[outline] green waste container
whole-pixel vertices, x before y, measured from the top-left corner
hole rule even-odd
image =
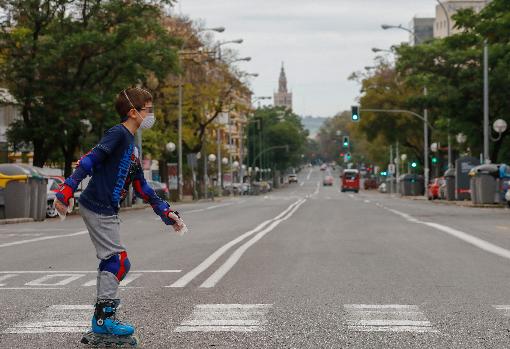
[[[5,185],[3,192],[4,194],[4,218],[32,218],[35,220],[44,220],[46,215],[47,195],[47,180],[36,167],[23,164],[0,164],[0,186]]]

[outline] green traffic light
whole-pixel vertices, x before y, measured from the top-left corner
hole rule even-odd
[[[438,161],[439,160],[435,157],[432,157],[432,164],[436,164]]]
[[[417,167],[417,163],[416,162],[412,162],[411,165],[412,168],[416,168]]]
[[[354,121],[358,121],[359,117],[358,115],[354,114],[352,116],[352,120]]]

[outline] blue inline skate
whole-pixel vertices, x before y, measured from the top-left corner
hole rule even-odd
[[[98,300],[95,306],[95,311],[92,320],[92,329],[83,336],[81,343],[96,347],[107,347],[112,346],[121,347],[123,346],[136,347],[139,341],[137,337],[134,335],[135,329],[133,325],[117,320],[115,316],[117,308],[119,304],[119,300]]]

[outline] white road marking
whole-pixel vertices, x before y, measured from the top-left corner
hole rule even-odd
[[[347,313],[347,321],[348,329],[352,331],[367,332],[416,332],[421,333],[428,332],[437,333],[438,331],[433,328],[431,323],[427,319],[423,312],[420,311],[418,306],[414,305],[378,305],[356,304],[348,304],[343,306]]]
[[[6,243],[0,244],[0,248],[13,246],[30,243],[48,240],[55,239],[70,237],[73,237],[81,235],[88,234],[87,230],[83,231],[82,231],[74,233],[58,235],[48,236],[30,239],[17,241]]]
[[[307,181],[310,180],[310,177],[313,171],[313,169],[310,169],[310,170],[306,178]]]
[[[81,286],[85,287],[89,287],[96,286],[97,284],[97,278],[93,279],[89,281],[88,281]]]
[[[264,330],[267,323],[266,316],[272,306],[271,304],[204,304],[196,306],[191,316],[184,320],[174,331],[177,332],[251,332]]]
[[[371,203],[371,201],[369,200],[364,200],[364,203]]]
[[[292,216],[306,200],[303,199],[289,211],[286,215],[279,219],[273,222],[266,228],[258,233],[252,238],[248,241],[242,245],[235,251],[232,254],[211,276],[202,283],[201,288],[211,288],[215,286],[233,267],[239,260],[249,247],[250,247],[271,231],[282,222],[286,220]]]
[[[119,283],[119,287],[126,287],[128,284],[142,276],[142,274],[140,273],[128,273],[126,277]],[[93,279],[83,284],[82,286],[87,287],[96,286],[97,283],[97,279]]]
[[[91,305],[55,305],[49,307],[44,311],[28,321],[21,322],[7,329],[2,333],[7,334],[23,334],[46,333],[79,333],[84,332],[89,329],[90,325],[91,311],[95,308]]]
[[[40,274],[67,273],[71,274],[76,273],[76,274],[87,273],[97,273],[97,270],[85,271],[57,271],[43,270],[45,271],[38,270],[34,270],[32,271],[0,271],[0,274],[9,274],[13,273],[18,274]],[[179,273],[183,270],[132,270],[131,273]]]
[[[18,276],[20,274],[3,274],[5,275],[0,275],[0,282],[1,282],[14,277]],[[0,283],[0,287],[2,286],[6,286],[4,285],[6,284]]]
[[[0,290],[62,290],[65,288],[59,287],[0,287]]]
[[[510,317],[510,305],[493,305],[494,308],[504,316],[506,317]]]
[[[270,224],[284,216],[287,212],[291,211],[294,206],[298,204],[302,200],[299,200],[290,205],[290,206],[277,216],[271,219],[265,221],[260,224],[255,228],[243,234],[224,245],[217,250],[196,267],[192,270],[183,276],[171,285],[164,287],[175,287],[177,288],[184,287],[196,277],[208,268],[229,249],[233,246],[241,241],[263,229]]]
[[[300,184],[301,188],[304,184],[304,182],[301,182]]]
[[[84,274],[50,274],[52,275],[47,275],[32,281],[25,283],[25,286],[64,286],[86,275]],[[57,279],[60,278],[65,278],[56,282],[48,283],[48,281],[53,279]]]
[[[425,225],[440,231],[444,232],[465,242],[485,251],[499,256],[510,260],[510,251],[497,245],[491,243],[487,241],[458,230],[452,228],[438,223],[431,222],[421,221],[405,213],[392,209],[387,208],[382,206],[387,210],[401,216],[410,222]]]

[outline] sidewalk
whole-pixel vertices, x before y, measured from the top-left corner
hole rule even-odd
[[[504,204],[474,204],[468,200],[460,201],[434,200],[428,200],[423,196],[401,196],[399,197],[403,199],[417,201],[427,201],[434,204],[441,205],[456,206],[460,207],[483,208],[504,208],[507,206]],[[399,196],[394,195],[397,199]]]

